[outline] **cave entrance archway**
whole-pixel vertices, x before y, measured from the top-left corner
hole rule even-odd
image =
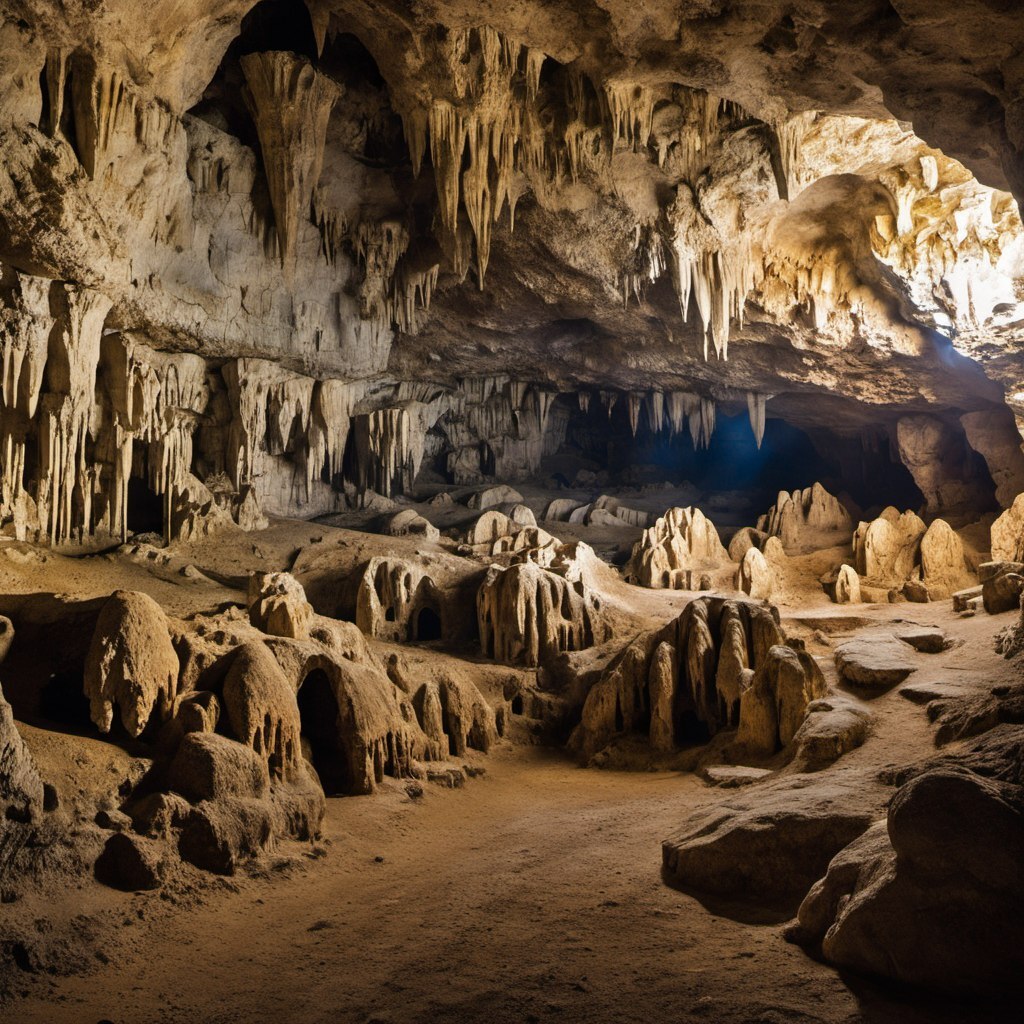
[[[164,529],[164,503],[161,497],[155,493],[143,477],[131,476],[128,482],[127,519],[127,528],[130,534],[157,533],[162,534]]]
[[[415,622],[415,640],[428,642],[442,639],[442,628],[441,619],[437,611],[429,606],[424,606],[418,611]]]
[[[326,795],[342,795],[352,791],[353,779],[350,753],[342,733],[338,700],[329,677],[322,669],[314,669],[306,677],[299,689],[297,696],[301,725],[301,737],[303,754],[316,770]]]

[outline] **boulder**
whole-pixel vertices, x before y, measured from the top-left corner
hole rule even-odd
[[[807,705],[804,719],[794,738],[795,751],[794,765],[803,771],[817,771],[832,764],[845,754],[863,744],[869,735],[872,716],[870,710],[860,702],[839,694],[834,694],[813,701]]]
[[[855,604],[861,602],[861,594],[860,579],[856,571],[850,566],[845,564],[839,567],[832,593],[833,599],[837,604]]]
[[[168,779],[170,788],[193,802],[220,800],[227,797],[258,799],[267,796],[269,780],[266,762],[249,747],[217,734],[191,733],[184,737],[170,766]]]
[[[891,634],[870,634],[844,642],[835,648],[834,657],[837,671],[842,682],[875,692],[882,692],[904,681],[918,666],[914,660],[912,648]]]
[[[95,864],[94,871],[96,879],[104,885],[126,891],[152,890],[160,886],[167,871],[164,844],[146,838],[124,832],[117,832],[110,836]]]
[[[306,597],[303,587],[293,576],[284,572],[264,573],[253,573],[250,577],[248,589],[248,606],[250,622],[256,628],[269,635],[306,640],[314,620],[314,612]]]
[[[982,585],[982,598],[985,611],[989,614],[997,614],[1008,611],[1021,609],[1021,595],[1024,590],[1024,575],[1010,571],[1002,571],[986,579]]]
[[[1012,505],[1001,514],[993,523],[990,530],[990,540],[991,556],[993,560],[1004,561],[1024,562],[1024,493],[1020,493],[1013,501]]]
[[[859,575],[882,585],[902,585],[914,572],[920,561],[920,550],[922,539],[927,529],[923,521],[912,511],[899,512],[891,506],[883,511],[879,517],[871,522],[861,522],[855,531],[853,541],[855,568]]]
[[[887,820],[875,825],[833,859],[824,877],[814,885],[799,908],[796,926],[787,933],[791,939],[816,948],[834,965],[939,990],[987,995],[1024,990],[1024,818],[1019,784],[986,778],[963,767],[942,767],[924,772],[901,787],[890,804]]]
[[[832,858],[870,826],[874,815],[873,801],[864,793],[863,787],[820,779],[810,786],[800,777],[766,784],[694,816],[679,833],[662,843],[664,874],[681,888],[721,896],[754,900],[761,904],[795,904],[813,882],[822,876]]]
[[[775,583],[774,571],[761,551],[751,545],[744,555],[736,575],[736,589],[746,594],[753,600],[770,600],[774,591]]]
[[[167,619],[159,605],[145,594],[129,591],[116,591],[106,602],[100,612],[86,658],[83,683],[90,705],[90,716],[102,733],[109,732],[113,721],[114,707],[118,708],[121,722],[131,737],[139,736],[154,714],[162,721],[170,716],[177,689],[179,664],[170,636]]]
[[[439,530],[424,517],[412,509],[404,509],[391,516],[385,521],[381,532],[386,535],[403,537],[408,536],[420,537],[426,542],[436,542],[440,536]]]
[[[959,537],[943,519],[935,519],[929,526],[921,539],[920,555],[922,580],[933,600],[948,598],[952,592],[960,588],[968,579],[963,546]]]
[[[502,504],[516,504],[524,502],[522,495],[512,487],[507,485],[498,485],[486,488],[471,495],[466,506],[472,509],[486,510]]]
[[[274,834],[274,810],[268,801],[231,796],[226,796],[213,801],[203,801],[191,809],[183,824],[177,848],[182,859],[204,870],[227,875],[233,874],[242,863],[259,856],[271,846]]]

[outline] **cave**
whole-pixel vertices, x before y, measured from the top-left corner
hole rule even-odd
[[[1011,0],[690,1],[234,0],[160,2],[0,0],[0,918],[0,1017],[24,1022],[175,1020],[616,1021],[1000,1022],[1018,1017],[1024,979],[1024,264],[1024,12]]]
[[[340,717],[337,696],[324,669],[313,669],[301,684],[297,697],[302,743],[309,746],[310,760],[326,795],[331,796],[349,794],[353,783],[350,766],[350,755],[339,732]]]

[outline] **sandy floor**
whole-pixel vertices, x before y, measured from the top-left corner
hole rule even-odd
[[[11,1022],[219,1022],[636,1021],[957,1021],[1007,1018],[955,1006],[913,1006],[871,985],[842,979],[781,939],[779,923],[745,923],[713,914],[695,900],[661,883],[658,837],[674,828],[682,813],[715,795],[691,776],[583,771],[549,755],[518,753],[495,760],[487,777],[454,792],[430,788],[423,801],[411,801],[398,785],[374,799],[332,799],[327,822],[328,855],[312,866],[284,871],[273,883],[248,878],[187,911],[161,914],[158,926],[136,921],[107,965],[91,975],[46,983],[48,989],[11,1008]],[[128,922],[155,898],[102,893],[122,907]]]

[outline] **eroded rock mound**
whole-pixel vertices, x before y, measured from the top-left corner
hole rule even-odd
[[[703,597],[693,600],[675,620],[658,631],[641,635],[621,651],[590,690],[583,707],[581,721],[570,739],[570,748],[585,762],[619,736],[646,732],[652,751],[659,754],[671,753],[684,743],[707,738],[724,729],[737,727],[736,752],[751,756],[768,756],[790,743],[801,723],[808,703],[826,692],[823,676],[810,656],[787,647],[774,610],[748,601]]]
[[[84,691],[89,700],[91,718],[102,733],[110,732],[116,706],[122,724],[130,736],[138,738],[154,715],[161,720],[169,717],[178,686],[179,661],[171,641],[167,619],[159,605],[145,594],[129,591],[116,591],[107,601],[100,612],[85,664]]]
[[[815,483],[812,487],[790,493],[780,492],[775,505],[758,520],[756,529],[770,536],[778,536],[787,554],[796,554],[848,542],[853,526],[852,518],[845,506],[819,483]]]
[[[303,586],[292,576],[284,571],[264,574],[255,573],[250,577],[248,593],[249,616],[253,626],[270,635],[307,640],[314,615],[313,609],[307,600]]]
[[[593,646],[599,636],[603,639],[598,602],[582,579],[575,582],[531,562],[524,562],[503,570],[496,567],[489,572],[478,593],[477,604],[481,649],[485,656],[508,664],[537,666],[563,652],[580,650]]]
[[[356,600],[356,622],[362,632],[371,637],[395,641],[435,640],[443,637],[445,615],[439,590],[424,569],[413,562],[391,557],[377,557],[370,560],[360,578]]]
[[[644,532],[640,540],[635,544],[626,574],[628,579],[641,585],[657,589],[694,589],[704,574],[720,568],[729,563],[729,556],[719,538],[717,530],[698,508],[672,508]]]
[[[936,519],[928,527],[914,512],[906,511],[901,514],[890,505],[875,521],[859,523],[853,539],[854,562],[862,584],[862,594],[865,585],[872,591],[902,590],[910,600],[939,600],[947,598],[970,581],[962,542],[953,529],[943,519]]]

